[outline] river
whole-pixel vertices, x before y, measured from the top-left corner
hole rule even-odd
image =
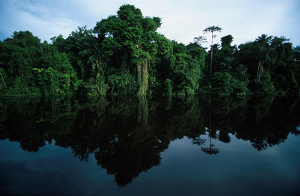
[[[182,99],[170,98],[112,98],[108,99],[102,98],[85,99],[52,97],[52,98],[1,98],[0,108],[0,195],[173,195],[297,195],[300,191],[300,100],[270,97],[258,98],[232,98],[192,97]]]

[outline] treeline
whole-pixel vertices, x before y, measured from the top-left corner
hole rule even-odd
[[[232,45],[233,37],[228,35],[221,38],[221,45],[215,43],[208,51],[201,45],[204,37],[200,36],[187,45],[170,40],[156,31],[161,25],[161,19],[157,17],[144,17],[140,9],[136,8],[132,5],[124,5],[119,8],[117,15],[113,15],[96,23],[95,29],[88,29],[84,27],[80,27],[66,38],[61,35],[51,38],[51,45],[45,41],[41,43],[40,39],[27,31],[14,32],[12,37],[0,42],[0,93],[7,96],[20,95],[65,95],[77,93],[89,96],[112,95],[147,95],[186,96],[201,93],[214,93],[220,95],[245,95],[250,93],[261,94],[291,94],[299,96],[300,74],[300,46],[295,47],[284,37],[273,37],[263,34],[253,41],[242,44],[237,47]]]

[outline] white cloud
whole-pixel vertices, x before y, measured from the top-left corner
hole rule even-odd
[[[300,4],[298,0],[212,0],[161,0],[139,1],[135,0],[125,1],[117,0],[113,1],[103,0],[71,0],[61,1],[53,0],[43,1],[29,0],[15,1],[0,1],[0,15],[2,22],[0,26],[0,33],[8,37],[11,36],[13,31],[26,30],[31,31],[42,40],[48,40],[52,37],[61,34],[65,37],[79,26],[86,26],[93,29],[97,21],[106,18],[110,15],[115,15],[121,5],[126,4],[132,4],[141,10],[144,16],[157,16],[162,18],[163,25],[158,31],[163,34],[169,39],[173,39],[186,44],[193,41],[194,37],[202,35],[203,29],[212,25],[217,25],[223,28],[222,32],[217,34],[216,42],[223,36],[230,34],[234,37],[234,43],[238,44],[253,40],[264,33],[269,35],[280,36],[284,35],[297,45],[300,45],[299,29],[300,13]]]
[[[0,30],[4,32],[5,35],[11,35],[15,31],[23,31],[27,30],[32,32],[34,35],[39,37],[42,41],[45,40],[49,41],[51,37],[61,34],[67,37],[71,31],[77,29],[75,28],[79,25],[78,22],[65,17],[63,14],[59,15],[52,15],[58,12],[56,12],[48,9],[47,5],[42,5],[39,3],[33,3],[29,1],[11,1],[6,5],[6,12],[4,17],[4,21],[6,21],[2,26]]]

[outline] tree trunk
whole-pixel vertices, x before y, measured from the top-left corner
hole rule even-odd
[[[143,89],[143,93],[145,96],[148,88],[148,80],[149,76],[148,71],[148,61],[149,60],[145,59],[142,67],[142,83]]]
[[[212,39],[211,52],[211,60],[210,73],[211,79],[212,77],[212,66],[213,52],[213,31],[212,33]]]
[[[212,79],[212,66],[213,52],[213,45],[211,48],[211,61],[210,72],[210,76]]]
[[[260,81],[261,71],[261,61],[259,61],[257,72],[257,76],[259,81]]]
[[[148,69],[148,61],[146,58],[138,67],[138,82],[139,88],[138,95],[143,96],[145,96],[147,92],[148,86],[148,76],[149,78]]]
[[[137,82],[140,89],[141,83],[141,75],[142,77],[141,68],[141,64],[138,64],[137,67]]]
[[[4,83],[5,86],[7,87],[6,83],[0,71],[0,74]]]

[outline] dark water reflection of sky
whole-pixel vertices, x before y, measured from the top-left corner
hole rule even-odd
[[[0,140],[0,194],[30,194],[53,195],[273,195],[297,195],[300,191],[300,144],[300,138],[291,133],[284,142],[262,151],[259,151],[252,147],[249,141],[240,140],[230,134],[231,139],[230,143],[224,143],[212,138],[211,143],[221,151],[216,155],[209,155],[201,151],[201,147],[192,143],[192,140],[186,137],[171,142],[168,149],[161,153],[161,163],[142,173],[129,184],[122,188],[118,187],[113,175],[108,175],[105,169],[101,169],[92,153],[87,162],[78,160],[72,153],[72,149],[55,146],[55,141],[43,147],[37,152],[28,152],[21,149],[18,142],[12,142],[5,140]],[[202,135],[201,139],[206,139],[206,146],[209,140],[207,135]]]

